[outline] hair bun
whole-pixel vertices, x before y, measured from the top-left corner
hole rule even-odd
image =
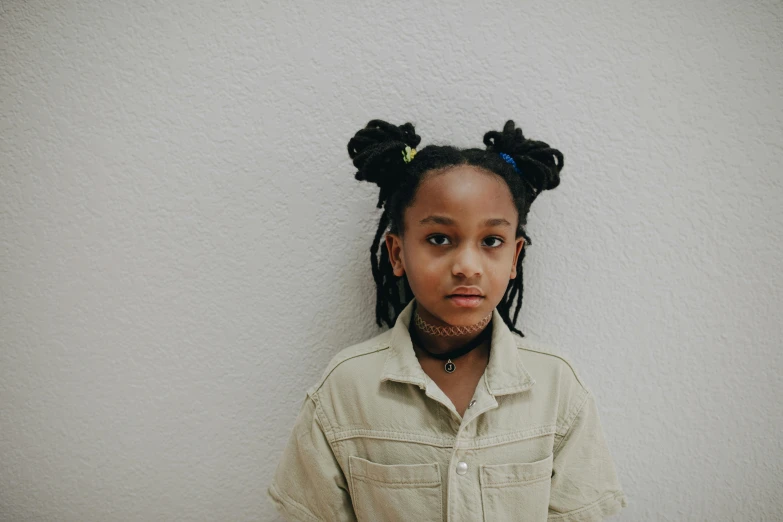
[[[348,144],[348,152],[357,170],[354,178],[361,181],[370,181],[382,188],[377,207],[380,208],[388,195],[403,179],[406,164],[404,160],[403,151],[407,145],[414,149],[420,143],[421,139],[415,132],[414,126],[410,123],[406,123],[400,126],[393,125],[385,121],[376,119],[371,121],[362,129],[357,132]]]
[[[560,181],[559,174],[564,165],[563,154],[558,150],[550,147],[547,143],[525,138],[521,128],[516,128],[513,120],[508,120],[504,126],[503,131],[489,131],[484,136],[483,141],[489,151],[508,154],[514,159],[522,173],[523,178],[532,186],[536,194],[543,190],[549,190],[558,186]]]

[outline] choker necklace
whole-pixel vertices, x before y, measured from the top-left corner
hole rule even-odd
[[[447,361],[444,366],[446,373],[453,373],[457,367],[451,360],[466,354],[476,348],[486,340],[491,338],[492,328],[487,326],[478,336],[461,347],[445,353],[433,353],[426,349],[423,345],[413,326],[414,322],[410,322],[409,331],[411,338],[420,349],[434,358]],[[492,317],[492,313],[478,324],[487,324]],[[417,319],[416,323],[423,322],[420,317],[416,314]],[[439,327],[434,327],[427,325],[433,328],[441,328]],[[465,327],[468,328],[475,328],[475,324],[474,327]],[[464,327],[454,327],[458,329]],[[416,306],[414,303],[414,311]]]
[[[457,326],[445,327],[432,325],[425,322],[415,310],[417,303],[414,304],[415,321],[416,325],[423,331],[430,334],[438,336],[453,336],[462,335],[479,331],[492,319],[492,313],[489,314],[483,319],[480,322],[470,326]]]

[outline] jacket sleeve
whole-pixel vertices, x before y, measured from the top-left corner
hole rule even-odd
[[[605,440],[594,397],[591,392],[585,389],[581,399],[577,402],[575,416],[559,445],[555,448],[554,453],[548,521],[555,522],[599,522],[605,518],[616,514],[627,505],[626,498],[617,477],[615,467]]]
[[[346,480],[323,429],[314,400],[308,394],[298,414],[294,427],[285,447],[274,474],[273,479],[266,492],[278,511],[287,521],[306,522],[332,521],[339,522],[356,521]]]

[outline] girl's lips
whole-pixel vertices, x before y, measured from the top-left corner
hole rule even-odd
[[[462,307],[474,307],[478,306],[481,302],[483,298],[482,296],[470,295],[452,295],[447,297],[457,306]]]

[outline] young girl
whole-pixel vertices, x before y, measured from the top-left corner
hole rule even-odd
[[[417,152],[420,139],[411,123],[398,126],[375,119],[351,139],[347,148],[357,170],[356,179],[375,183],[381,188],[377,208],[384,208],[371,250],[371,265],[377,288],[376,321],[391,328],[364,342],[342,349],[332,358],[319,381],[309,388],[267,494],[287,521],[401,521],[412,522],[599,521],[620,511],[627,504],[602,430],[595,399],[568,359],[530,342],[515,326],[522,302],[522,260],[531,242],[524,230],[529,207],[540,192],[558,187],[564,155],[544,142],[526,139],[510,120],[502,130],[484,134],[485,149],[430,145]]]

